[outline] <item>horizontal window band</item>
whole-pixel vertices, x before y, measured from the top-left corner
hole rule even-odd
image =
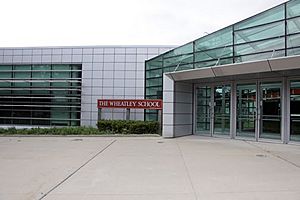
[[[80,106],[64,105],[20,105],[12,104],[10,105],[6,104],[8,105],[4,104],[0,104],[0,107],[34,107],[32,108],[36,107],[40,107],[55,108],[65,108],[69,109],[72,108],[76,108],[80,109],[82,107]]]
[[[80,121],[80,119],[68,118],[37,118],[33,117],[29,118],[25,117],[0,117],[0,119],[5,119],[20,120],[50,120],[65,121]]]

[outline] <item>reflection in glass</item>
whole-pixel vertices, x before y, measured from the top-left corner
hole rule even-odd
[[[197,101],[197,105],[196,124],[197,124],[196,128],[196,132],[200,134],[209,134],[210,132],[211,111],[210,107],[211,95],[211,88],[206,86],[207,87],[200,87],[196,89]]]
[[[256,111],[256,87],[255,83],[250,85],[238,85],[237,88],[237,136],[250,137],[255,137],[255,131]]]
[[[214,108],[214,134],[219,135],[229,135],[230,127],[230,90],[231,90],[230,86],[216,86],[214,89],[214,99],[215,103]]]
[[[296,141],[300,141],[300,81],[293,81],[291,82],[290,95],[290,124],[291,122],[290,129],[290,140]]]
[[[260,136],[261,138],[280,139],[281,139],[281,95],[280,91],[281,83],[264,83],[262,84],[261,85],[261,116],[262,130]]]

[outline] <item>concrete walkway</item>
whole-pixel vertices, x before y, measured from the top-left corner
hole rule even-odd
[[[173,139],[164,139],[156,137],[127,138],[99,137],[0,137],[0,200],[30,200],[34,199],[53,200],[181,200],[194,200],[198,199],[211,200],[282,200],[300,200],[300,146],[269,143],[260,143],[236,140],[192,136]]]

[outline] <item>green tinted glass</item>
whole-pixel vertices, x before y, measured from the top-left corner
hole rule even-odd
[[[288,49],[290,47],[299,47],[300,45],[300,34],[298,34],[296,35],[288,36],[287,39],[287,45]]]
[[[284,38],[277,38],[275,39],[267,40],[256,42],[241,45],[237,45],[236,48],[236,55],[242,55],[246,54],[257,53],[265,51],[272,51],[278,49],[284,48],[284,42],[285,42]]]
[[[163,85],[162,84],[162,78],[155,78],[153,79],[148,79],[147,82],[146,86],[148,87],[157,86]]]
[[[6,124],[48,125],[80,125],[80,116],[78,113],[72,114],[70,113],[79,110],[80,112],[80,103],[81,91],[80,93],[81,80],[72,80],[75,78],[81,78],[81,71],[69,71],[72,69],[80,69],[81,65],[72,66],[74,65],[16,65],[12,66],[0,66],[0,99],[6,98],[13,99],[8,101],[1,101],[0,110],[6,109],[7,116],[11,116],[11,119],[3,119],[0,114],[0,122]],[[64,114],[57,115],[57,112],[61,112]],[[75,96],[78,99],[74,99]]]
[[[294,48],[289,50],[288,49],[287,54],[288,56],[299,55],[300,55],[300,48]]]
[[[151,88],[146,88],[146,95],[158,95],[158,92],[159,94],[162,90],[162,88],[160,87],[149,87]]]
[[[162,57],[164,56],[160,55],[162,56],[159,56],[151,60],[147,61],[146,62],[146,70],[161,68],[162,68],[162,63],[163,65],[162,59],[163,61]]]
[[[226,28],[211,34],[201,38],[195,41],[195,51],[202,51],[214,48],[220,47],[224,47],[232,45],[232,40],[233,42],[232,35],[232,27],[227,27],[229,28]]]
[[[194,64],[195,66],[195,68],[200,68],[212,66],[216,66],[218,63],[217,64],[218,60],[214,60],[212,61],[208,61],[196,63]]]
[[[195,53],[195,62],[197,62],[216,59],[227,57],[233,56],[232,55],[233,52],[232,47],[224,47],[222,48],[216,49],[205,51]]]
[[[193,64],[183,64],[185,65],[181,64],[183,65],[179,65],[176,70],[177,71],[186,70],[193,69]]]
[[[288,34],[299,33],[300,31],[300,17],[296,18],[294,18],[287,21],[287,32]]]
[[[285,31],[284,22],[276,22],[278,23],[274,23],[262,26],[252,28],[238,31],[235,32],[235,43],[237,44],[241,43],[245,43],[254,41],[259,40],[270,38],[284,35]]]
[[[272,58],[281,57],[285,56],[285,51],[283,50],[276,50],[278,51],[274,51],[263,53],[254,54],[245,56],[239,56],[235,57],[235,63],[246,62],[246,61],[259,60],[268,59]]]
[[[27,71],[31,70],[31,66],[29,65],[16,65],[12,67],[15,69],[13,70],[19,70],[17,71],[21,70],[25,70]]]
[[[0,66],[0,79],[8,79],[12,78],[13,73],[12,73],[11,69],[12,71],[12,66]]]
[[[259,25],[276,21],[285,19],[284,18],[284,5],[281,5],[276,7],[261,13],[257,15],[242,21],[234,25],[235,30],[237,30],[255,26]]]
[[[155,70],[150,70],[146,71],[146,78],[161,77],[162,75],[162,69],[157,69]]]
[[[165,58],[163,61],[163,66],[166,67],[177,65],[179,65],[191,63],[193,62],[193,54],[189,54],[187,55],[182,55],[174,57],[169,58]]]
[[[292,0],[288,2],[287,3],[287,15],[288,19],[290,17],[300,16],[300,4],[299,0]]]
[[[51,70],[51,65],[33,65],[32,68],[32,70],[36,70],[47,71]]]
[[[8,65],[0,65],[0,73],[2,73],[2,71],[11,71],[12,70],[12,66]]]
[[[171,51],[166,53],[165,55],[164,53],[164,58],[172,57],[175,56],[179,55],[188,54],[193,52],[193,43],[189,43],[185,45],[174,49],[174,50]]]
[[[176,68],[176,66],[172,66],[174,67],[167,67],[163,69],[163,71],[164,73],[169,72],[174,72]]]

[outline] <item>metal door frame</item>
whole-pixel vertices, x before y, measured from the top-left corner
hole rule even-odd
[[[232,126],[233,123],[237,123],[235,122],[236,120],[232,117],[235,116],[235,112],[231,112],[236,109],[236,101],[235,99],[233,103],[233,98],[236,94],[235,90],[236,88],[236,84],[232,81],[223,81],[225,82],[209,83],[194,84],[194,107],[193,109],[195,114],[194,117],[194,124],[193,133],[194,135],[198,135],[214,137],[228,137],[235,138],[235,130],[236,130],[235,126]],[[215,93],[215,87],[220,85],[223,86],[230,86],[230,126],[229,135],[218,135],[214,134],[214,129],[215,114],[214,110],[215,104],[215,97],[214,99]],[[208,133],[207,134],[199,133],[197,130],[197,88],[199,87],[210,87],[211,92],[210,103],[210,129]],[[233,91],[234,88],[234,93]]]

